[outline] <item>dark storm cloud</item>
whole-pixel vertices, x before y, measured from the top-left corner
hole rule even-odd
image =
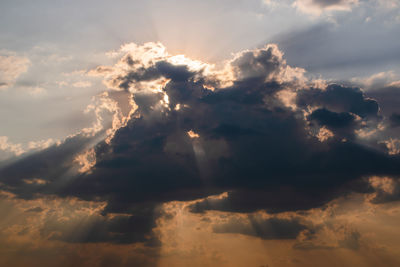
[[[303,88],[296,91],[299,86],[295,81],[287,81],[287,76],[296,70],[288,68],[277,50],[270,47],[242,53],[231,62],[230,69],[235,80],[227,88],[217,88],[213,91],[206,89],[203,70],[189,72],[189,66],[175,65],[162,59],[147,67],[132,67],[137,63],[132,59],[123,62],[134,69],[114,78],[119,88],[127,90],[139,81],[149,81],[162,77],[170,79],[161,92],[140,91],[133,94],[133,99],[139,107],[128,124],[117,131],[110,145],[103,142],[96,146],[96,164],[90,173],[80,175],[71,179],[61,187],[51,187],[67,171],[72,155],[82,144],[71,139],[59,146],[53,147],[10,165],[0,171],[1,179],[7,189],[21,197],[33,197],[35,193],[52,194],[62,197],[76,197],[86,200],[108,202],[102,214],[123,213],[133,216],[119,221],[107,221],[93,227],[95,231],[74,242],[133,242],[151,240],[151,231],[155,216],[151,211],[159,204],[174,200],[192,200],[228,191],[228,197],[209,202],[203,200],[191,207],[192,211],[219,210],[242,212],[265,210],[272,212],[304,210],[320,206],[341,194],[352,190],[365,191],[367,187],[358,188],[349,186],[366,176],[400,174],[400,159],[351,140],[345,142],[337,138],[323,143],[310,134],[309,127],[313,120],[332,129],[344,128],[359,129],[354,122],[356,114],[363,122],[379,118],[377,101],[366,98],[360,89],[332,84],[325,89],[313,88]],[[295,93],[298,108],[294,110],[285,106],[277,93],[289,88]],[[22,181],[33,176],[53,182],[42,186],[26,185]],[[290,223],[283,221],[269,221],[270,225],[286,228]],[[316,110],[308,118],[303,115],[308,106]],[[273,235],[262,228],[261,235],[267,238]],[[287,238],[294,236],[301,227],[291,231]],[[192,138],[187,134],[189,130],[199,135]],[[162,102],[165,92],[170,101]]]
[[[76,174],[69,173],[72,166],[74,158],[82,151],[91,144],[97,137],[88,137],[80,134],[75,136],[67,138],[61,145],[53,145],[44,150],[23,156],[11,163],[7,164],[0,169],[0,180],[3,184],[4,189],[17,193],[19,197],[26,198],[33,198],[36,193],[54,193],[60,182],[64,179],[70,178]],[[39,178],[44,183],[28,182]]]
[[[316,122],[318,125],[326,127],[333,132],[335,138],[343,139],[344,138],[349,139],[353,139],[355,135],[354,129],[360,128],[355,116],[351,113],[347,112],[339,112],[341,113],[330,111],[324,108],[320,108],[312,112],[307,118],[312,122]]]
[[[274,53],[273,47],[268,47],[270,48],[264,50],[260,50],[258,53],[254,53],[254,51],[247,51],[242,53],[239,57],[234,60],[231,64],[238,77],[242,79],[248,78],[252,78],[267,77],[272,73],[278,71],[281,64],[280,60]]]
[[[135,61],[129,56],[123,59],[127,64],[133,68],[134,70],[125,75],[120,76],[115,78],[115,82],[117,86],[124,90],[128,90],[135,82],[145,81],[149,81],[157,79],[163,77],[177,81],[185,81],[192,77],[195,73],[188,70],[187,66],[183,65],[174,65],[168,62],[164,61],[159,61],[153,66],[147,68],[143,66],[134,66],[139,63]]]
[[[258,237],[266,240],[281,239],[295,239],[300,232],[308,228],[308,227],[301,223],[298,219],[294,218],[290,219],[272,218],[265,219],[254,216],[248,216],[246,219],[242,218],[234,218],[230,220],[226,223],[217,224],[213,226],[213,231],[216,233],[238,233],[240,234]]]
[[[311,115],[308,117],[312,120],[316,120],[319,124],[334,128],[339,128],[348,127],[354,122],[355,118],[354,116],[349,113],[343,113],[345,112],[339,113],[333,112],[326,109],[318,109],[314,111],[313,111]]]
[[[274,80],[264,81],[269,74],[278,71],[282,64],[269,50],[251,54],[247,52],[233,62],[233,68],[241,79],[228,88],[211,91],[204,88],[201,80],[197,81],[189,75],[183,80],[182,69],[168,68],[170,81],[164,89],[169,97],[169,110],[162,111],[151,108],[161,99],[161,95],[138,93],[133,97],[142,112],[140,117],[132,120],[128,126],[118,131],[110,147],[98,154],[97,163],[93,173],[82,179],[77,179],[65,188],[63,194],[90,199],[101,195],[109,201],[109,212],[122,212],[130,206],[142,203],[160,203],[173,200],[189,200],[229,190],[228,198],[215,205],[198,205],[193,210],[199,211],[207,209],[248,212],[263,209],[273,212],[288,210],[306,209],[319,206],[335,197],[347,183],[372,174],[389,174],[398,172],[398,159],[356,143],[337,140],[323,143],[312,137],[306,129],[309,122],[299,118],[300,114],[280,105],[265,105],[265,99],[278,103],[275,93],[283,89],[283,85]],[[310,118],[333,128],[344,128],[354,123],[354,113],[365,120],[378,117],[378,105],[376,101],[366,98],[360,89],[331,85],[324,89],[310,89],[298,91],[297,104],[302,107],[308,105],[324,108],[319,115],[317,110]],[[193,140],[186,134],[190,129],[199,134],[200,138]],[[174,111],[176,103],[186,107]]]
[[[318,106],[334,112],[351,112],[363,118],[366,117],[374,117],[378,116],[379,107],[376,100],[367,98],[359,88],[355,88],[343,86],[335,84],[331,84],[325,90],[315,89],[300,91],[297,100],[298,105],[305,107],[308,105]]]
[[[271,188],[255,189],[236,189],[232,192],[229,192],[227,198],[211,200],[209,199],[202,200],[190,206],[190,211],[196,213],[201,213],[208,210],[233,211],[236,212],[252,212],[265,209],[270,213],[278,213],[284,211],[292,211],[303,210],[322,206],[329,200],[337,196],[339,191],[336,188],[331,191],[325,190],[320,190],[317,185],[310,188],[309,184],[299,185],[298,183],[297,188],[293,188],[292,186],[279,185],[271,186]]]

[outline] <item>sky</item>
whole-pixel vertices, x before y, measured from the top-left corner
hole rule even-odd
[[[0,266],[269,266],[400,266],[400,257],[400,96],[400,2],[396,0],[206,0],[93,1],[2,0],[0,4],[0,197]]]

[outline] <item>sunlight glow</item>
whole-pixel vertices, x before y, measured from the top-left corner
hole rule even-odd
[[[194,138],[199,138],[200,137],[199,134],[196,133],[192,130],[191,130],[186,133],[190,136],[189,137],[193,139]]]

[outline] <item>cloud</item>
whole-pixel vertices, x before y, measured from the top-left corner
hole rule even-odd
[[[308,227],[300,222],[299,219],[294,218],[290,219],[285,218],[283,219],[274,217],[266,219],[251,215],[246,218],[233,218],[226,223],[217,224],[213,226],[213,231],[216,233],[237,233],[245,235],[260,237],[262,239],[296,239],[300,232],[308,228]]]
[[[36,208],[31,208],[24,211],[26,212],[30,212],[39,213],[43,211],[44,210],[40,207],[34,207]]]
[[[369,90],[365,93],[370,97],[376,99],[380,104],[380,109],[382,113],[383,114],[389,117],[390,116],[394,113],[399,112],[400,112],[398,108],[400,104],[400,87],[395,85],[393,86],[384,86],[376,88],[372,90]]]
[[[329,109],[334,112],[342,112],[353,113],[363,118],[370,117],[377,117],[379,108],[378,103],[376,100],[366,97],[362,90],[358,88],[344,86],[336,84],[330,84],[325,90],[317,89],[304,90],[299,92],[297,100],[297,104],[303,107],[310,105]]]
[[[374,176],[369,178],[370,185],[372,186],[375,192],[371,195],[370,200],[373,203],[384,203],[388,202],[399,201],[400,199],[400,183],[399,179],[396,179],[388,177],[378,177]]]
[[[317,109],[311,113],[310,118],[311,120],[315,120],[316,121],[320,124],[332,128],[340,128],[349,127],[349,125],[353,124],[355,120],[355,117],[349,113],[338,113],[330,111],[326,109]]]
[[[400,141],[399,139],[395,139],[391,138],[389,140],[385,140],[381,142],[381,143],[385,144],[388,150],[388,153],[392,155],[396,155],[400,153]]]
[[[87,81],[79,81],[72,84],[73,87],[81,88],[85,88],[90,87],[92,86],[91,82]]]
[[[14,53],[7,52],[9,53],[1,52],[0,50],[0,89],[7,88],[13,86],[16,80],[22,73],[26,72],[30,64],[30,60],[28,58],[16,56]]]
[[[395,0],[376,0],[377,3],[382,7],[389,9],[397,8],[399,5],[399,3]]]
[[[31,141],[26,144],[20,143],[16,143],[10,142],[8,137],[6,136],[0,136],[0,151],[3,152],[1,156],[4,157],[3,159],[11,158],[17,156],[19,156],[25,153],[32,153],[32,152],[48,148],[50,145],[54,144],[54,140],[50,138],[51,139],[35,141]]]
[[[74,172],[70,172],[75,168],[74,162],[74,158],[95,140],[99,136],[89,137],[82,134],[79,134],[68,138],[61,143],[54,144],[40,151],[34,152],[14,159],[7,164],[3,165],[0,171],[2,174],[2,181],[7,185],[6,188],[9,186],[18,192],[19,197],[28,199],[35,198],[36,194],[41,193],[45,194],[50,192],[55,193],[54,190],[57,190],[57,183],[63,182],[63,179],[74,177]],[[52,183],[57,180],[56,184]]]
[[[276,44],[237,53],[220,68],[181,56],[172,56],[160,43],[148,43],[143,45],[127,44],[118,51],[121,57],[114,66],[99,66],[93,72],[104,77],[104,83],[111,90],[98,96],[97,102],[87,109],[96,113],[98,120],[96,124],[76,135],[31,156],[24,157],[0,170],[2,187],[22,198],[35,198],[38,194],[80,198],[87,201],[103,201],[107,204],[102,211],[103,216],[114,214],[128,214],[120,220],[101,221],[92,228],[106,233],[97,239],[88,232],[88,236],[73,242],[150,242],[153,238],[152,228],[158,216],[154,211],[160,204],[175,200],[184,201],[205,198],[189,207],[194,213],[215,210],[247,213],[263,210],[273,213],[304,210],[319,207],[339,196],[352,191],[369,192],[369,184],[362,178],[372,176],[390,176],[400,174],[399,156],[388,153],[377,141],[373,144],[355,138],[354,132],[367,126],[373,128],[382,120],[377,101],[367,97],[361,89],[335,84],[315,88],[319,83],[304,78],[304,70],[288,66]],[[102,114],[105,110],[113,116],[113,123],[107,127],[102,126]],[[37,177],[44,180],[45,184],[26,184],[24,180]],[[115,226],[122,229],[113,240],[107,232]],[[225,197],[212,200],[204,197],[228,191]],[[273,234],[263,230],[265,238]],[[66,240],[67,236],[60,235],[59,239]],[[105,135],[107,140],[99,142]],[[292,223],[279,221],[284,225]],[[272,219],[269,224],[276,225]],[[299,227],[290,236],[295,235]]]
[[[131,100],[131,94],[127,92],[104,92],[92,98],[93,103],[88,105],[84,111],[86,113],[93,112],[96,118],[91,127],[82,128],[81,133],[86,135],[93,136],[104,130],[105,130],[107,137],[104,142],[109,143],[118,129],[125,126],[127,124],[137,107],[135,103]],[[108,119],[108,117],[112,117]]]
[[[400,114],[394,113],[390,116],[389,120],[390,118],[391,126],[394,127],[399,127],[400,125]]]
[[[27,90],[28,88],[28,93],[33,96],[37,96],[42,95],[46,93],[46,90],[44,88],[40,87],[28,87]]]
[[[101,211],[104,206],[103,202],[89,202],[71,198],[58,198],[53,196],[31,200],[19,199],[8,193],[0,192],[2,215],[0,234],[1,247],[8,251],[0,260],[0,265],[24,266],[28,262],[35,265],[46,266],[71,266],[71,264],[79,266],[155,266],[155,258],[158,254],[158,248],[153,247],[151,243],[143,244],[138,242],[137,235],[131,232],[139,233],[144,228],[152,227],[152,225],[138,219],[133,220],[130,216],[122,215],[102,216]],[[136,245],[126,245],[135,241]],[[125,231],[132,234],[123,234]],[[84,255],[80,254],[84,251]]]
[[[309,14],[316,15],[321,15],[323,12],[328,11],[350,11],[353,6],[358,4],[358,0],[296,0],[293,4],[294,8],[295,7],[302,12]]]
[[[369,6],[372,1],[362,1],[357,9],[351,14],[328,15],[325,20],[336,20],[332,22],[320,22],[308,27],[302,27],[280,34],[273,39],[285,53],[286,59],[292,64],[306,69],[310,75],[321,76],[328,80],[339,81],[349,80],[365,87],[374,86],[384,82],[395,82],[398,72],[397,63],[400,57],[399,48],[399,39],[394,37],[399,35],[400,29],[394,22],[387,21],[398,13],[398,9],[391,9],[384,12],[375,6]],[[372,13],[373,19],[367,23],[362,22],[366,13]],[[382,30],[382,24],[386,25],[385,30]]]
[[[11,152],[18,156],[19,155],[20,155],[25,152],[24,151],[21,144],[14,144],[10,142],[9,141],[7,136],[0,136],[0,150],[6,151],[7,152]]]
[[[87,217],[84,227],[87,228],[83,231],[75,228],[83,223],[72,216],[76,214],[73,215],[62,223],[57,222],[56,218],[49,218],[41,228],[41,235],[45,237],[49,240],[56,240],[71,243],[110,243],[117,244],[144,243],[149,246],[158,245],[157,241],[147,236],[155,226],[155,221],[153,218],[153,211],[149,209],[150,213],[137,214],[134,216],[125,215],[105,216],[101,216],[101,214],[94,214]]]
[[[359,83],[364,87],[368,89],[375,89],[381,87],[389,86],[391,85],[395,85],[398,78],[394,71],[389,71],[385,72],[382,72],[376,73],[370,76],[366,77],[359,78],[359,77],[352,78],[351,81],[355,83]]]
[[[319,230],[319,233],[313,233],[307,237],[307,240],[301,240],[294,244],[293,248],[300,250],[328,250],[344,248],[346,249],[357,250],[360,248],[360,243],[359,241],[361,236],[360,233],[355,230],[343,228],[343,225],[338,227],[330,227],[330,229]],[[320,233],[324,231],[327,232],[335,231],[339,231],[334,234],[330,233],[332,236],[331,244],[324,243],[328,240],[319,240],[318,234],[322,234]]]

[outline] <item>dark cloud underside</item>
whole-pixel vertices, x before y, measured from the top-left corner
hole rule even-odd
[[[383,150],[377,150],[358,141],[353,132],[363,127],[361,122],[372,123],[380,120],[378,104],[375,100],[367,98],[360,89],[333,84],[325,88],[301,88],[296,82],[283,80],[281,70],[290,71],[274,49],[265,49],[245,52],[230,63],[235,79],[227,88],[217,88],[213,91],[206,89],[209,84],[218,85],[214,77],[207,77],[201,70],[195,71],[184,65],[175,65],[161,59],[152,65],[136,67],[138,63],[131,58],[125,58],[125,63],[133,69],[119,76],[112,82],[122,90],[129,90],[138,82],[155,80],[163,77],[169,79],[162,92],[137,91],[133,95],[133,99],[138,106],[134,116],[127,125],[117,131],[110,145],[102,142],[95,147],[96,164],[90,173],[75,175],[61,186],[55,186],[57,179],[65,174],[74,155],[83,145],[79,136],[9,165],[0,171],[2,186],[20,197],[33,197],[36,193],[56,195],[62,197],[77,197],[85,200],[104,201],[108,203],[103,213],[123,213],[131,216],[123,219],[105,221],[95,225],[85,236],[75,240],[72,236],[58,238],[72,242],[99,242],[108,241],[122,243],[149,241],[156,214],[152,210],[159,204],[175,200],[192,200],[227,191],[229,197],[211,201],[206,199],[192,206],[191,211],[219,210],[241,212],[264,210],[271,212],[294,211],[318,207],[344,193],[352,191],[369,192],[370,188],[363,178],[373,175],[400,175],[400,160],[398,156],[390,156]],[[268,225],[275,229],[272,234],[261,226],[259,232],[253,233],[266,239],[275,238],[275,234],[286,233],[288,238],[293,238],[302,228],[300,224],[292,225],[288,222],[271,220]],[[323,143],[310,133],[310,128],[323,126],[333,131],[335,137]],[[289,88],[295,95],[296,109],[288,108],[278,96]],[[24,179],[33,179],[32,175],[49,182],[38,186],[24,184]],[[165,92],[170,100],[163,106],[159,104]],[[304,112],[311,106],[314,111],[308,116],[304,116]],[[188,134],[190,130],[200,136],[192,139]],[[248,231],[234,228],[227,232]],[[286,232],[286,226],[294,230]]]

